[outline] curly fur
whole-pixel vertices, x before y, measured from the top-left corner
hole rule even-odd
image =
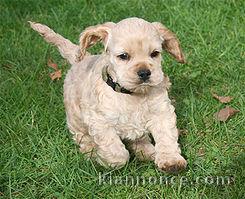
[[[176,126],[176,115],[169,99],[167,89],[170,84],[168,79],[163,73],[161,65],[161,55],[153,58],[149,55],[153,50],[162,51],[162,48],[169,52],[177,61],[184,63],[184,57],[178,41],[175,35],[160,23],[151,23],[139,18],[129,18],[116,23],[108,22],[104,24],[90,27],[84,30],[80,37],[80,46],[76,45],[56,33],[46,26],[41,24],[30,22],[32,28],[37,31],[43,36],[45,40],[57,46],[62,56],[70,62],[72,66],[65,78],[64,87],[64,100],[67,118],[68,127],[80,149],[84,153],[89,157],[95,157],[101,165],[119,168],[126,164],[129,158],[129,153],[121,140],[128,140],[131,148],[140,159],[147,159],[154,160],[159,169],[169,172],[174,172],[177,170],[181,170],[186,167],[186,161],[180,154],[180,149],[178,143],[178,132]],[[109,64],[109,72],[114,81],[133,92],[132,94],[125,94],[113,91],[102,78],[102,68]],[[86,52],[87,48],[102,40],[106,50],[100,55],[90,55]],[[140,82],[136,72],[143,68],[151,70],[151,76],[149,82]],[[130,56],[131,60],[119,60],[118,55],[123,52],[127,52]],[[155,145],[152,144],[149,138],[149,132],[155,140]]]

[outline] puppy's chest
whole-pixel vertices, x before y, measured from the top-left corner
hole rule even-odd
[[[116,116],[115,117],[113,122],[117,131],[117,132],[122,139],[125,139],[134,140],[141,137],[146,133],[147,133],[147,124],[149,113],[149,109],[148,105],[145,101],[144,103],[136,104],[127,104],[121,103],[118,107],[113,110],[111,110],[112,115]]]

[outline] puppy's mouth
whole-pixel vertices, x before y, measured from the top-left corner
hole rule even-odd
[[[141,87],[142,86],[146,87],[147,86],[152,87],[156,86],[161,82],[155,82],[150,79],[146,80],[138,80],[137,84],[136,82],[137,86]]]
[[[150,80],[143,80],[135,79],[130,81],[126,82],[130,85],[125,86],[130,88],[128,89],[136,89],[134,88],[140,87],[153,86],[152,83],[152,81]]]
[[[126,88],[130,89],[134,89],[138,87],[152,87],[156,86],[160,83],[162,82],[160,81],[155,81],[150,78],[146,80],[143,80],[138,78],[134,78],[132,79],[127,81],[127,83],[126,85],[123,81],[122,84],[123,86],[124,84]]]
[[[157,84],[155,83],[150,80],[145,81],[139,80],[135,81],[133,84],[133,81],[131,86],[128,86],[128,88],[134,92],[136,91],[134,90],[143,89],[147,89],[155,86],[159,84]]]
[[[152,82],[148,79],[149,80],[139,80],[138,84],[140,85],[144,85],[144,86],[152,84],[150,83]]]
[[[147,87],[152,87],[153,85],[149,82],[151,81],[146,81],[148,82],[139,82],[136,87],[136,88]]]

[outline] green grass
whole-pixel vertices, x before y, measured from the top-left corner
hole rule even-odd
[[[157,1],[136,0],[130,1],[115,1],[99,0],[95,1],[63,0],[45,0],[41,1],[31,0],[0,0],[0,138],[0,198],[209,198],[245,198],[244,188],[245,174],[244,170],[245,158],[244,152],[245,118],[245,105],[244,26],[243,20],[245,3],[241,0],[209,0],[197,1],[193,0]],[[163,69],[170,77],[172,84],[171,97],[176,99],[176,112],[178,116],[178,127],[187,131],[180,139],[184,156],[188,159],[188,167],[185,172],[176,176],[177,180],[184,176],[189,179],[189,183],[182,183],[178,182],[166,185],[148,183],[132,186],[125,184],[118,185],[98,184],[99,173],[105,174],[110,172],[94,163],[85,159],[73,142],[66,126],[65,115],[62,93],[64,76],[69,67],[59,54],[56,49],[45,42],[28,25],[26,21],[30,20],[44,23],[71,40],[76,43],[79,35],[85,27],[108,21],[116,22],[129,16],[138,16],[150,21],[161,21],[178,35],[187,58],[188,64],[184,65],[178,64],[165,53]],[[148,177],[173,176],[159,172],[151,162],[143,163],[133,158],[127,166],[117,171],[111,170],[111,177],[140,176]],[[211,91],[215,91],[220,95],[230,95],[235,98],[229,105],[241,111],[226,123],[217,122],[213,117],[214,113],[225,106],[212,98]],[[209,176],[233,176],[235,180],[229,185],[219,185],[203,183],[191,184],[197,177],[206,177]],[[62,80],[52,82],[48,76],[49,70],[46,64],[50,57],[62,68],[63,74]],[[201,147],[205,150],[204,155],[200,156],[198,152]],[[92,51],[99,52],[98,46]]]

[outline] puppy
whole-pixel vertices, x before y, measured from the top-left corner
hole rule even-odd
[[[151,23],[139,18],[128,18],[116,23],[109,22],[86,28],[80,36],[80,46],[76,45],[56,33],[46,26],[38,23],[30,22],[31,27],[42,35],[46,41],[57,46],[61,54],[72,66],[65,78],[64,87],[64,101],[68,127],[76,142],[80,147],[80,151],[90,157],[94,157],[101,165],[118,168],[126,164],[129,159],[129,153],[122,141],[127,139],[130,149],[142,160],[153,160],[159,169],[168,172],[177,172],[184,169],[188,162],[182,157],[178,142],[178,131],[176,127],[176,116],[168,95],[167,89],[170,83],[163,73],[161,65],[161,53],[163,49],[170,53],[180,64],[185,62],[183,54],[178,40],[173,33],[160,23],[156,22]],[[101,40],[104,46],[104,52],[99,55],[88,55],[87,49]],[[149,134],[153,137],[155,145],[152,144]]]

